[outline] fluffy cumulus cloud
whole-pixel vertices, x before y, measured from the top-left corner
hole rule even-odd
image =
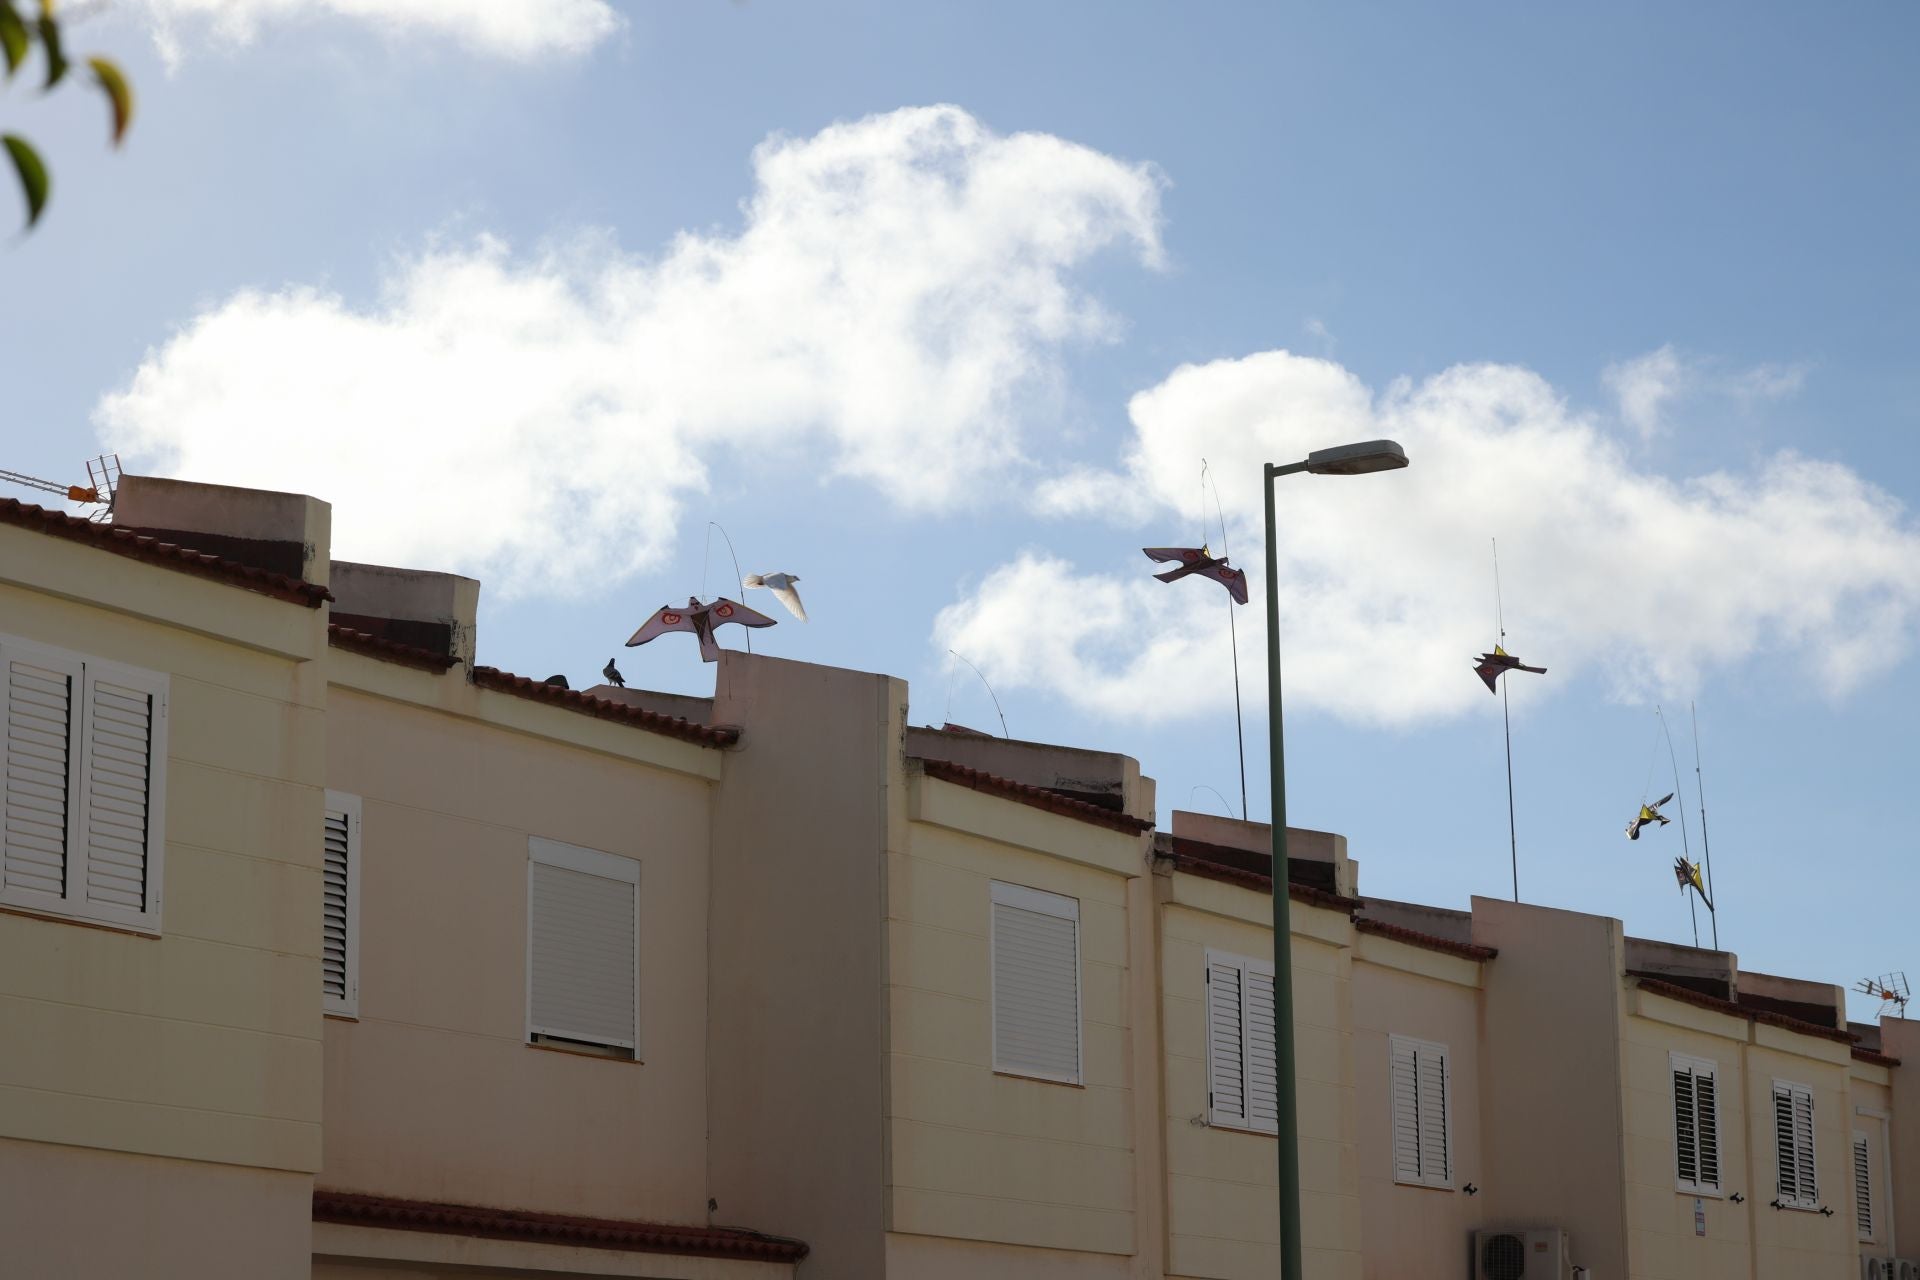
[[[516,59],[579,54],[621,29],[623,20],[606,0],[136,0],[128,7],[148,19],[164,58],[177,64],[189,39],[205,35],[230,46],[250,43],[264,25],[307,19],[324,18],[353,20],[394,38],[436,37],[450,39],[481,54]]]
[[[956,107],[906,109],[832,127],[808,139],[770,139],[754,153],[755,187],[738,234],[684,234],[654,258],[631,256],[597,234],[521,255],[494,238],[432,247],[394,264],[378,299],[366,305],[314,287],[242,292],[211,307],[147,357],[127,387],[100,404],[95,421],[134,466],[208,481],[293,489],[333,500],[339,554],[482,573],[505,590],[573,591],[646,568],[669,548],[684,500],[708,485],[709,467],[787,462],[870,484],[903,509],[940,509],[983,491],[1023,457],[1021,408],[1049,395],[1065,345],[1108,337],[1116,324],[1074,281],[1074,268],[1105,248],[1159,261],[1159,179],[1153,171],[1044,134],[997,135]]]
[[[1459,366],[1418,384],[1403,380],[1376,392],[1336,363],[1277,351],[1181,369],[1131,402],[1132,441],[1116,470],[1069,472],[1036,495],[1041,510],[1082,519],[1121,515],[1151,543],[1193,541],[1199,459],[1218,477],[1230,547],[1253,574],[1254,606],[1238,611],[1240,648],[1258,684],[1263,633],[1260,488],[1261,462],[1293,460],[1327,444],[1385,436],[1402,442],[1413,462],[1408,470],[1352,479],[1296,474],[1276,481],[1288,703],[1367,723],[1404,724],[1460,713],[1488,699],[1466,666],[1494,638],[1489,538],[1499,537],[1510,649],[1553,670],[1552,682],[1598,671],[1623,698],[1667,696],[1693,689],[1706,672],[1768,650],[1802,651],[1829,693],[1843,693],[1904,656],[1920,613],[1920,532],[1893,499],[1841,465],[1781,452],[1748,469],[1672,478],[1637,465],[1606,423],[1575,409],[1535,373],[1509,366]],[[938,619],[936,641],[973,657],[998,687],[1046,689],[1096,714],[1154,719],[1215,712],[1230,698],[1224,592],[1208,581],[1157,584],[1136,551],[1087,567],[1035,552],[988,573]]]

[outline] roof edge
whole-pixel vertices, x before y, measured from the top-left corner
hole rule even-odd
[[[313,1221],[339,1224],[522,1241],[532,1243],[629,1251],[735,1258],[795,1264],[808,1255],[810,1247],[802,1241],[736,1228],[674,1225],[641,1221],[582,1217],[535,1211],[511,1210],[315,1189],[312,1202]]]
[[[329,645],[376,659],[438,673],[445,672],[458,662],[454,657],[416,646],[407,645],[332,622],[327,625]]]
[[[1064,795],[1050,789],[1019,782],[965,766],[930,757],[912,756],[927,776],[1010,800],[1070,818],[1131,835],[1138,835],[1153,829],[1154,820],[1134,817]]]
[[[710,748],[721,748],[735,745],[740,737],[740,729],[706,725],[591,696],[578,691],[544,683],[488,666],[474,666],[469,678],[477,686],[672,737]]]
[[[1357,931],[1384,937],[1392,940],[1474,961],[1492,960],[1498,956],[1498,949],[1475,944],[1464,943],[1383,921],[1356,916],[1354,923]]]
[[[1640,988],[1654,994],[1751,1021],[1856,1047],[1859,1038],[1853,1033],[1827,1027],[1763,1010],[1758,1010],[1653,978],[1640,977],[1633,979]]]

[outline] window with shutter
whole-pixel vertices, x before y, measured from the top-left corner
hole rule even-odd
[[[1450,1089],[1448,1050],[1445,1045],[1393,1035],[1389,1038],[1392,1153],[1396,1182],[1449,1188],[1453,1185],[1450,1142]]]
[[[1270,962],[1210,950],[1206,954],[1208,1022],[1209,1124],[1268,1133],[1277,1133],[1277,1091],[1275,1066],[1274,981]]]
[[[638,1057],[638,907],[639,863],[632,859],[533,837],[529,847],[528,1030],[530,1040],[606,1048],[621,1056]]]
[[[1861,1241],[1872,1241],[1875,1235],[1872,1196],[1872,1185],[1869,1143],[1866,1134],[1854,1130],[1852,1141],[1854,1194],[1855,1198],[1857,1235]]]
[[[1716,1194],[1720,1193],[1717,1098],[1717,1065],[1712,1061],[1675,1053],[1669,1055],[1673,1084],[1675,1128],[1676,1182],[1679,1190],[1697,1194]]]
[[[1079,1084],[1081,1064],[1077,899],[995,881],[991,885],[991,951],[994,1069],[999,1071]]]
[[[1817,1210],[1819,1203],[1815,1167],[1813,1105],[1811,1091],[1807,1086],[1775,1080],[1773,1087],[1776,1146],[1777,1197],[1784,1206]]]
[[[158,932],[162,880],[168,682],[166,676],[0,636],[0,710],[3,793],[0,833],[0,903]]]
[[[355,795],[327,790],[323,813],[323,949],[322,958],[323,1012],[351,1017],[357,1015],[358,971],[357,958],[361,847],[361,799]]]

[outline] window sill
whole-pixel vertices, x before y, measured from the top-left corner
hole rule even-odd
[[[568,1047],[563,1045],[527,1042],[525,1047],[539,1051],[629,1066],[644,1065],[644,1061],[634,1056],[621,1056],[619,1051],[607,1050],[597,1050],[591,1047]]]
[[[992,1074],[997,1077],[1081,1090],[1086,1087],[1082,1082],[1010,1071],[996,1068]]]
[[[1206,1127],[1232,1133],[1265,1138],[1277,1139],[1277,1130],[1268,1130],[1249,1127],[1243,1124],[1209,1118]]]
[[[334,1010],[323,1010],[323,1019],[347,1022],[359,1022],[358,1014]]]
[[[1819,1204],[1811,1204],[1797,1203],[1780,1200],[1775,1205],[1779,1210],[1818,1214],[1821,1208]]]
[[[1717,1188],[1699,1187],[1690,1187],[1684,1184],[1676,1184],[1676,1194],[1681,1196],[1719,1200],[1723,1200],[1727,1194],[1722,1190]]]
[[[158,940],[163,936],[157,927],[119,922],[111,922],[50,909],[31,907],[16,903],[0,903],[0,913],[9,914],[99,930],[151,940]]]
[[[1433,1183],[1429,1182],[1407,1181],[1396,1178],[1393,1182],[1395,1186],[1419,1190],[1434,1191],[1452,1193],[1457,1192],[1458,1188],[1452,1184]]]

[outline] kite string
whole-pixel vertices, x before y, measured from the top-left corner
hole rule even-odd
[[[1491,538],[1493,563],[1496,591],[1496,626],[1499,639],[1503,642],[1505,638],[1501,584],[1497,550],[1497,537]]]
[[[1234,612],[1234,602],[1230,599],[1227,604],[1230,628],[1230,640],[1235,698],[1236,724],[1236,739],[1238,752],[1242,803],[1241,819],[1246,821],[1248,814],[1244,734],[1241,689],[1237,655],[1237,625]],[[1205,499],[1205,486],[1211,483],[1222,540],[1221,557],[1224,562],[1228,557],[1229,550],[1224,514],[1216,482],[1211,481],[1209,464],[1203,457],[1201,476],[1203,486],[1201,510],[1203,526],[1203,545],[1206,541],[1204,509]]]
[[[736,554],[729,535],[723,526],[716,521],[709,520],[706,538],[706,554],[703,559],[702,598],[704,598],[707,584],[708,564],[710,560],[711,534],[716,528],[720,531],[729,551],[730,559],[735,570],[735,579],[741,594],[744,595],[745,587]],[[747,652],[752,653],[751,628],[744,628]]]

